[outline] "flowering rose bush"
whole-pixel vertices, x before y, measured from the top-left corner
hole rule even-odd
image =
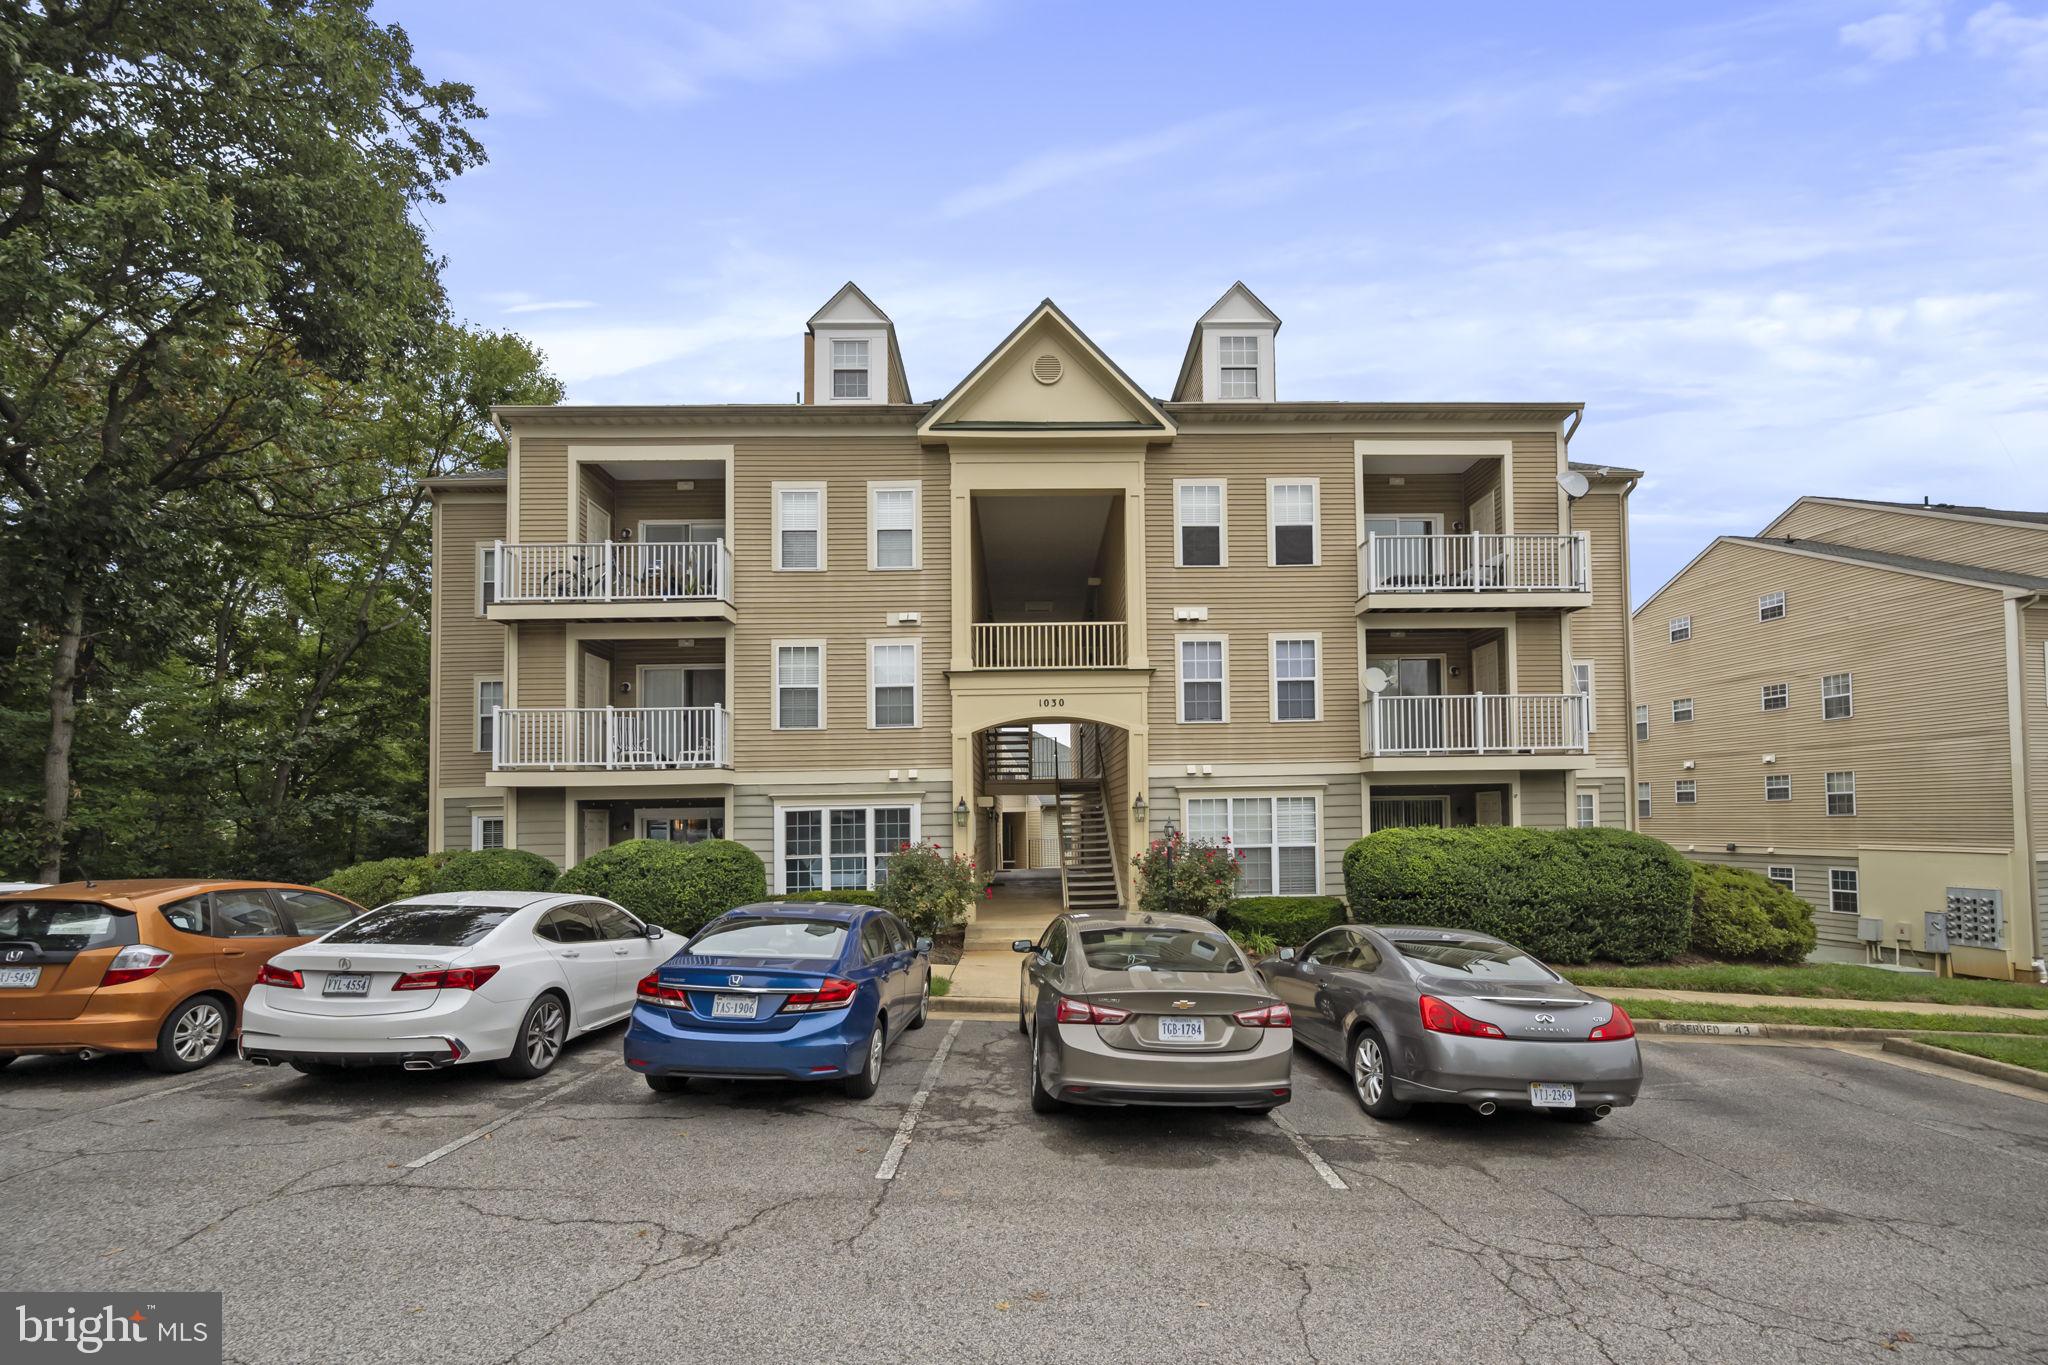
[[[1143,912],[1187,914],[1217,921],[1232,900],[1242,875],[1242,866],[1225,839],[1220,843],[1188,839],[1182,831],[1174,830],[1169,837],[1154,840],[1132,861],[1137,874],[1139,907]]]
[[[982,890],[983,879],[969,856],[944,853],[935,842],[904,843],[888,858],[886,875],[880,887],[881,904],[896,914],[918,936],[935,936],[961,923],[972,899]]]

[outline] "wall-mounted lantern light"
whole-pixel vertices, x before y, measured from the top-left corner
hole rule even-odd
[[[1134,819],[1142,823],[1145,817],[1147,809],[1144,798],[1141,792],[1136,798],[1133,804],[1132,812]]]
[[[964,828],[968,825],[969,809],[966,801],[963,796],[954,810],[955,827]]]

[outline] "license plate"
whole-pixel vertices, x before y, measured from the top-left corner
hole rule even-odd
[[[1529,1088],[1531,1105],[1535,1107],[1552,1107],[1567,1108],[1576,1106],[1575,1086],[1569,1084],[1549,1083],[1532,1083]]]
[[[0,988],[32,988],[38,983],[41,967],[17,968],[0,968]]]
[[[1187,1043],[1200,1043],[1206,1041],[1206,1021],[1199,1018],[1169,1018],[1159,1020],[1159,1037],[1162,1042]]]
[[[331,973],[326,977],[323,987],[323,995],[328,996],[367,996],[370,990],[371,978],[369,974],[349,974]]]
[[[757,1017],[759,999],[752,995],[717,994],[713,997],[712,1018],[753,1019]]]

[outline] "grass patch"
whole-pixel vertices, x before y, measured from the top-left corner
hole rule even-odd
[[[1866,1000],[2015,1007],[2048,1011],[2048,988],[2015,982],[1913,976],[1853,965],[1813,964],[1774,966],[1727,964],[1620,967],[1559,967],[1561,973],[1577,984],[1597,988],[1646,988],[1771,995],[1824,999]]]
[[[1942,1048],[2024,1067],[2037,1071],[2048,1072],[2048,1039],[2034,1038],[1960,1038],[1938,1035],[1920,1035],[1914,1040]]]
[[[950,979],[938,977],[935,973],[930,979],[930,994],[935,997],[947,996],[950,990]]]
[[[1749,1006],[1623,997],[1621,1001],[1630,1015],[1639,1019],[1797,1024],[1831,1027],[1878,1028],[1903,1034],[1924,1031],[2021,1034],[2048,1038],[2048,1018],[1932,1014],[1908,1011],[1877,1011],[1829,1006]]]

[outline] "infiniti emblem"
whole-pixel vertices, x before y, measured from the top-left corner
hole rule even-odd
[[[735,973],[729,975],[728,979],[729,985],[738,986],[742,984],[744,979],[743,975]]]
[[[1536,1023],[1555,1024],[1557,1021],[1555,1015],[1542,1013],[1538,1013],[1533,1016]]]

